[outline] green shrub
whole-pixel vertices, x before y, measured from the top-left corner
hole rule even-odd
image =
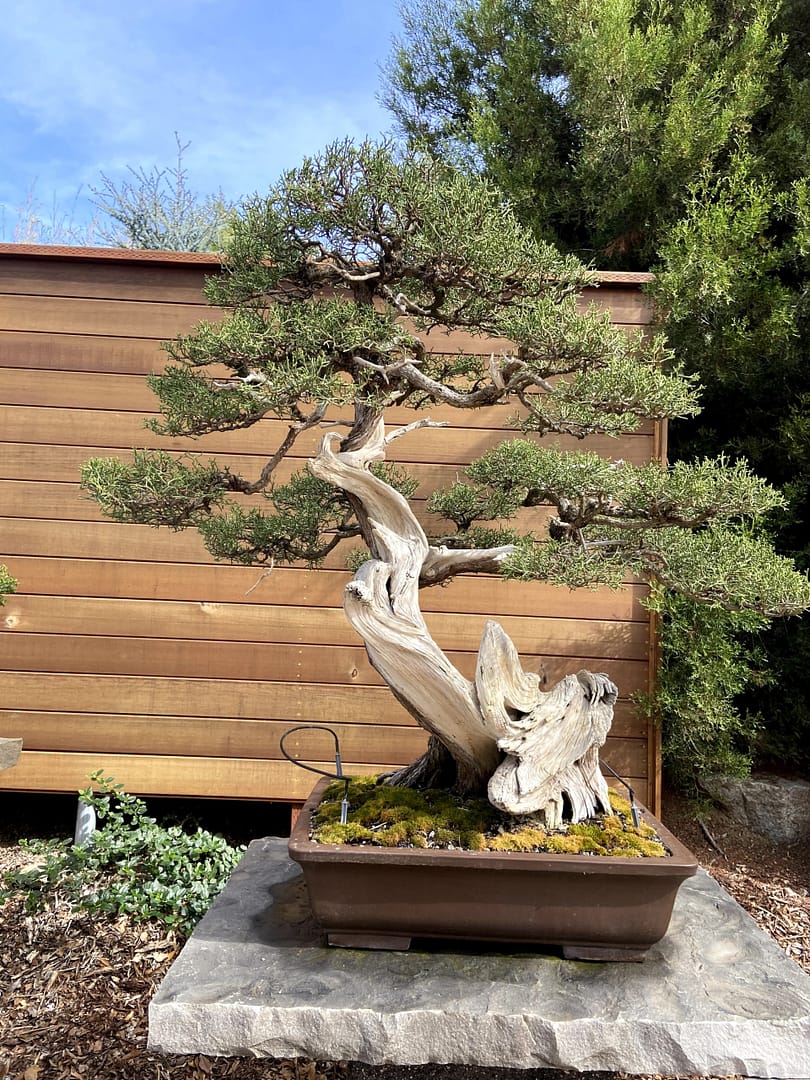
[[[124,791],[112,778],[96,773],[89,778],[93,786],[79,793],[80,802],[95,809],[99,827],[85,846],[76,846],[70,839],[20,842],[31,852],[33,867],[4,874],[0,899],[23,893],[27,911],[39,910],[48,896],[59,893],[77,910],[129,915],[139,922],[154,919],[187,935],[226,884],[244,849],[231,846],[225,839],[199,828],[190,833],[179,826],[164,827],[147,814],[144,801]]]
[[[663,766],[669,779],[689,795],[698,795],[700,774],[747,775],[750,770],[753,750],[760,733],[761,718],[739,707],[740,694],[750,686],[767,683],[769,675],[761,654],[751,645],[752,633],[764,626],[767,620],[750,612],[731,612],[719,607],[708,606],[661,588],[653,588],[647,605],[662,618],[661,657],[657,688],[653,696],[639,695],[637,700],[644,711],[661,722],[663,730]]]

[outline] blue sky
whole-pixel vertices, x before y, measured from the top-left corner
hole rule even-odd
[[[280,172],[338,137],[378,135],[391,129],[392,119],[378,102],[380,72],[400,25],[397,0],[188,0],[3,0],[0,28],[0,118],[0,239],[11,240],[26,204],[47,220],[54,208],[63,224],[86,222],[92,214],[90,186],[99,186],[102,171],[114,181],[127,178],[127,167],[171,166],[176,160],[175,131],[189,146],[183,157],[193,190],[205,195],[221,189],[230,200],[266,189]]]

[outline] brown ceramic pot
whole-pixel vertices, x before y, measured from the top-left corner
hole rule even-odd
[[[696,858],[645,809],[644,821],[654,827],[672,855],[660,858],[626,858],[606,856],[454,851],[431,849],[319,844],[310,839],[311,818],[329,781],[319,781],[301,811],[290,838],[289,854],[303,869],[313,912],[333,945],[360,948],[407,949],[414,937],[508,942],[559,946],[569,959],[639,960],[667,931],[677,891],[683,881],[697,872]]]

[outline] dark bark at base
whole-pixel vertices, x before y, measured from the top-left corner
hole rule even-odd
[[[439,739],[431,735],[425,753],[409,765],[397,770],[386,777],[385,781],[387,785],[419,789],[452,787],[455,783],[457,771],[454,759]]]
[[[486,782],[482,783],[480,775],[463,775],[452,755],[437,737],[431,736],[425,753],[414,762],[388,775],[385,780],[386,785],[422,789],[435,788],[455,791],[466,796],[486,797]]]

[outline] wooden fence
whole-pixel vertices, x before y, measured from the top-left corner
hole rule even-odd
[[[244,431],[210,435],[202,442],[161,439],[143,428],[142,419],[156,408],[143,377],[165,362],[158,343],[214,315],[200,294],[205,275],[217,271],[217,259],[202,255],[0,245],[0,556],[20,583],[0,613],[0,736],[24,738],[21,764],[0,775],[0,788],[36,791],[74,791],[99,767],[136,793],[301,801],[313,777],[282,759],[278,737],[293,724],[328,722],[338,731],[348,772],[367,772],[408,762],[421,753],[425,737],[381,683],[341,610],[346,553],[336,552],[323,569],[280,568],[259,581],[261,570],[213,563],[197,535],[108,522],[78,488],[79,466],[92,455],[121,455],[136,445],[209,453],[251,475],[277,441],[282,422],[267,419]],[[654,641],[640,583],[624,589],[575,592],[484,577],[459,578],[446,587],[422,590],[422,605],[434,636],[464,673],[471,675],[485,619],[496,616],[516,643],[528,670],[545,667],[552,681],[580,667],[606,671],[622,692],[605,757],[654,809],[659,801],[659,752],[655,733],[628,701],[631,692],[649,689],[654,675]],[[432,488],[454,481],[469,461],[510,435],[508,408],[466,414],[435,408],[430,416],[451,421],[451,429],[428,429],[392,443],[393,458],[409,467],[421,482],[415,498],[422,520],[429,524],[424,502]],[[639,288],[647,275],[605,274],[601,288],[585,298],[610,309],[613,321],[633,329],[647,324],[649,307]],[[618,441],[594,438],[586,445],[609,456],[639,462],[661,457],[664,443],[659,425]],[[301,466],[321,435],[300,439],[286,473]],[[431,346],[450,352],[464,343],[450,337]],[[392,425],[413,416],[392,410]]]

